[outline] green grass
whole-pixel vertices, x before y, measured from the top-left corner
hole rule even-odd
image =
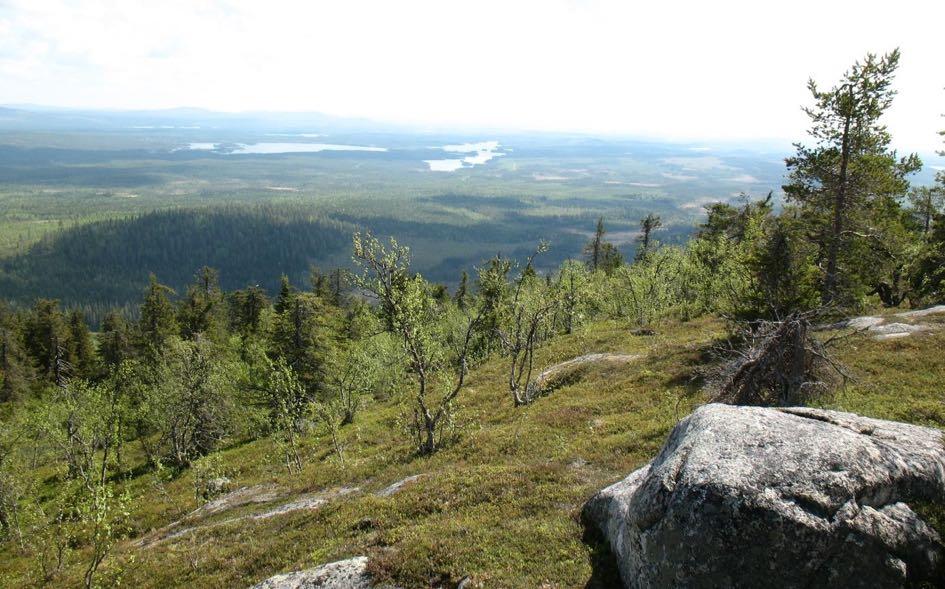
[[[403,407],[397,399],[370,404],[343,433],[346,461],[343,466],[334,456],[326,439],[308,438],[304,472],[288,476],[271,441],[265,439],[234,446],[221,453],[238,484],[277,483],[289,495],[355,485],[362,491],[332,501],[318,510],[296,512],[263,520],[221,525],[142,550],[125,541],[106,564],[106,569],[127,568],[124,585],[138,587],[244,587],[271,575],[357,555],[368,555],[373,574],[406,587],[427,587],[469,576],[486,587],[608,587],[616,575],[601,540],[585,530],[578,514],[590,494],[618,480],[653,457],[676,421],[707,400],[694,380],[709,345],[724,332],[720,322],[707,318],[685,323],[671,322],[659,327],[655,336],[633,336],[625,326],[610,322],[596,323],[573,335],[558,337],[539,352],[540,367],[592,351],[643,354],[643,359],[621,365],[605,365],[585,371],[582,379],[524,408],[515,408],[503,386],[505,363],[495,358],[474,371],[460,398],[456,441],[430,458],[417,457],[398,426]],[[855,375],[857,380],[822,404],[828,407],[944,428],[945,420],[941,382],[945,381],[945,329],[882,343],[858,336],[845,340],[835,354]],[[159,485],[153,472],[126,482],[137,499],[133,519],[137,536],[160,527],[195,509],[190,472]],[[22,584],[30,562],[8,547],[0,558],[9,587]],[[373,493],[408,475],[425,475],[388,499]],[[261,509],[257,505],[214,516],[213,521]],[[79,568],[72,567],[64,587],[80,578]]]

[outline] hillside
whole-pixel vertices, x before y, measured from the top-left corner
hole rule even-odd
[[[556,337],[538,353],[537,364],[543,367],[586,353],[603,351],[640,356],[627,362],[590,366],[550,394],[525,407],[513,407],[504,378],[506,363],[494,357],[473,372],[460,398],[455,440],[431,457],[417,457],[397,426],[404,408],[398,398],[376,400],[340,431],[344,463],[324,434],[304,438],[305,466],[299,475],[288,475],[272,438],[232,444],[219,453],[214,472],[232,478],[232,488],[246,488],[243,505],[207,504],[197,512],[192,468],[176,478],[145,469],[139,450],[124,458],[128,479],[122,484],[134,497],[132,537],[120,545],[107,564],[105,576],[121,571],[124,585],[139,587],[245,587],[271,575],[358,555],[369,555],[372,572],[406,587],[453,586],[466,576],[484,587],[608,587],[616,580],[608,549],[578,521],[581,506],[593,492],[615,481],[653,457],[676,421],[707,400],[698,376],[708,361],[707,350],[725,331],[720,320],[705,318],[688,322],[668,321],[656,327],[656,335],[635,335],[622,323],[607,321],[590,324],[571,335]],[[945,405],[941,385],[945,378],[945,315],[894,320],[931,325],[931,329],[900,338],[879,340],[866,332],[843,339],[835,354],[854,378],[846,387],[816,404],[875,417],[945,428]],[[7,544],[0,559],[4,586],[20,586],[34,563]],[[304,507],[255,519],[248,516],[295,503]],[[405,477],[418,477],[387,497],[376,494]],[[81,578],[80,566],[72,566],[66,577],[75,583]]]
[[[8,300],[28,301],[40,297],[60,299],[67,305],[124,304],[138,300],[152,272],[177,292],[182,292],[201,266],[210,266],[220,270],[224,288],[231,290],[257,284],[274,292],[278,286],[278,275],[285,273],[298,283],[306,282],[311,265],[340,257],[348,244],[352,226],[294,207],[226,206],[200,209],[176,209],[152,212],[120,220],[105,220],[76,226],[44,239],[19,256],[0,261],[0,289]]]

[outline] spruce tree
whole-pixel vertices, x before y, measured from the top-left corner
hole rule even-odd
[[[282,312],[276,318],[272,337],[275,350],[297,374],[310,392],[316,391],[323,379],[324,362],[333,338],[339,327],[335,323],[341,318],[332,314],[333,308],[312,292],[293,293]]]
[[[240,291],[233,292],[231,308],[233,329],[245,336],[257,334],[261,328],[264,310],[269,307],[270,303],[265,291],[257,284]]]
[[[20,333],[17,317],[0,301],[0,402],[22,399],[28,391],[29,379],[29,367],[22,348]]]
[[[276,313],[283,314],[290,305],[291,299],[294,293],[294,289],[292,286],[288,276],[283,274],[280,279],[280,291],[274,307],[276,312]]]
[[[219,276],[215,269],[204,266],[195,276],[194,282],[187,290],[187,294],[181,302],[179,316],[181,335],[188,339],[194,339],[200,334],[204,334],[216,342],[225,336],[225,327],[226,313],[224,297],[219,285]]]
[[[458,307],[462,310],[466,309],[468,293],[468,274],[464,269],[461,274],[461,278],[454,296],[454,301]]]
[[[125,318],[118,311],[110,311],[104,318],[99,339],[99,350],[101,358],[108,369],[112,370],[133,354],[133,337],[130,326]]]
[[[97,372],[97,364],[96,351],[87,325],[83,314],[78,310],[72,310],[68,317],[68,360],[73,368],[73,374],[78,377],[88,379],[95,377]]]
[[[26,349],[43,377],[49,382],[54,384],[63,382],[67,377],[70,370],[67,364],[67,349],[69,341],[69,336],[67,326],[57,300],[45,299],[38,299],[28,315],[25,333]]]
[[[169,297],[174,292],[168,287],[159,283],[155,275],[151,274],[149,278],[149,284],[145,292],[144,300],[140,308],[139,330],[142,340],[142,344],[153,352],[160,351],[167,338],[177,333],[177,324],[174,309]]]
[[[600,265],[602,252],[604,241],[605,230],[603,221],[603,217],[599,217],[595,230],[594,236],[591,240],[585,247],[584,253],[588,259],[588,263],[592,270],[597,270]]]
[[[645,218],[640,221],[641,233],[637,240],[640,246],[636,254],[636,261],[643,260],[649,252],[651,246],[652,232],[656,230],[662,226],[661,218],[657,215],[650,213]]]

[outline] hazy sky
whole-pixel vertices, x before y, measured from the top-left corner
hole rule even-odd
[[[447,0],[227,1],[175,0],[0,0],[0,102],[92,107],[142,108],[192,106],[223,110],[306,110],[428,125],[588,131],[679,138],[801,138],[807,122],[798,107],[808,101],[804,82],[809,76],[831,85],[856,58],[900,46],[903,54],[897,86],[901,92],[887,120],[900,146],[927,151],[943,146],[935,131],[945,126],[945,1],[793,0],[788,2],[742,1]]]

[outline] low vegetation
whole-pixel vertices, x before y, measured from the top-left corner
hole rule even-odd
[[[790,202],[777,212],[770,197],[712,206],[694,238],[685,245],[659,244],[660,218],[644,216],[638,253],[629,264],[609,241],[601,218],[580,259],[543,271],[537,263],[547,248],[540,240],[521,266],[502,256],[492,258],[453,292],[415,272],[410,248],[363,233],[353,235],[353,273],[310,271],[308,286],[283,274],[277,288],[221,288],[221,273],[205,266],[187,286],[171,289],[152,273],[134,314],[110,309],[94,334],[80,309],[64,311],[58,301],[39,298],[30,309],[0,307],[0,581],[9,585],[108,586],[237,586],[282,571],[358,554],[369,555],[374,576],[411,587],[454,585],[467,576],[488,587],[611,586],[616,576],[600,540],[584,532],[577,515],[586,496],[652,457],[674,422],[714,394],[704,376],[717,371],[723,401],[760,404],[806,403],[945,428],[945,407],[938,384],[945,376],[943,317],[930,315],[925,330],[901,339],[879,341],[863,333],[835,339],[833,331],[815,332],[810,321],[909,304],[916,307],[944,302],[940,261],[945,255],[944,211],[926,211],[927,198],[905,205],[912,157],[896,158],[878,118],[891,99],[888,87],[898,55],[858,63],[837,90],[814,92],[812,147],[801,147],[791,162]],[[549,390],[534,381],[544,369],[577,359],[581,367]],[[724,342],[737,350],[735,362],[719,368],[716,352]],[[842,388],[822,376],[825,364],[851,378]],[[376,493],[410,476],[412,483],[392,494]],[[875,109],[866,118],[849,119],[853,107]]]

